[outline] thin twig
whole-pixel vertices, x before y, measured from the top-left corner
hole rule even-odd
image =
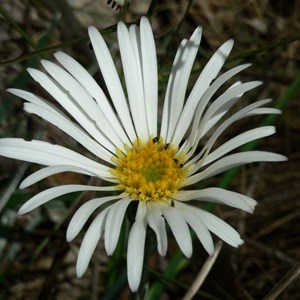
[[[267,295],[263,300],[275,300],[279,295],[281,293],[300,275],[300,263],[299,263],[291,269],[277,284]]]
[[[279,259],[290,265],[295,265],[297,262],[297,260],[287,255],[281,251],[279,250],[274,249],[273,247],[269,247],[259,242],[252,239],[244,238],[245,242],[251,246],[271,256]]]
[[[201,269],[197,276],[192,285],[183,298],[183,300],[189,300],[193,298],[199,289],[209,273],[217,258],[219,254],[222,247],[223,243],[224,242],[220,241],[216,244],[214,255],[209,257],[208,258]]]

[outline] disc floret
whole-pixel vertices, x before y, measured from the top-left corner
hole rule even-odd
[[[185,178],[186,169],[183,166],[184,156],[178,154],[178,149],[171,144],[165,145],[162,138],[151,138],[146,143],[139,139],[135,140],[132,146],[125,145],[125,153],[117,149],[116,155],[113,159],[117,167],[111,171],[119,180],[118,188],[123,189],[132,199],[145,201],[156,200],[167,201],[177,190],[180,184]]]

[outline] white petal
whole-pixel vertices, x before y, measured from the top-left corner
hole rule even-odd
[[[238,111],[223,122],[215,131],[206,143],[202,149],[193,159],[189,160],[188,164],[190,165],[194,164],[189,170],[189,175],[195,173],[198,169],[202,167],[207,156],[211,148],[219,135],[225,130],[232,124],[237,121],[250,115],[248,113],[254,110],[258,107],[263,105],[271,101],[271,99],[265,99],[253,103],[245,107]],[[189,158],[196,149],[196,147],[201,137],[200,133],[194,145],[188,156]],[[202,159],[195,164],[196,161],[200,159]],[[202,119],[201,123],[204,124]]]
[[[213,255],[214,251],[214,246],[212,238],[205,224],[193,213],[192,209],[191,205],[190,207],[191,209],[184,209],[188,206],[177,201],[175,201],[175,206],[179,208],[187,223],[189,224],[196,234],[199,240],[209,255]]]
[[[56,107],[52,104],[46,100],[33,94],[26,91],[15,89],[8,89],[9,92],[21,98],[30,102],[31,103],[24,103],[24,108],[27,112],[36,114],[45,120],[58,127],[90,151],[95,155],[111,163],[111,153],[104,148],[94,140],[89,137],[81,128],[74,123],[64,114]]]
[[[234,192],[226,190],[219,188],[207,188],[202,190],[186,191],[180,191],[173,197],[180,201],[187,201],[192,200],[207,201],[211,202],[224,204],[252,213],[257,203],[255,200],[247,196]]]
[[[114,128],[98,105],[75,78],[68,73],[57,65],[51,62],[46,60],[42,60],[41,62],[45,69],[64,90],[70,94],[75,101],[81,108],[95,123],[105,136],[108,142],[112,142],[116,146],[120,148],[122,144],[122,142],[119,137],[114,130]]]
[[[87,174],[91,176],[97,176],[97,174],[88,173],[85,169],[76,166],[64,165],[58,165],[60,166],[56,166],[46,167],[35,172],[24,179],[21,183],[19,187],[21,189],[27,188],[28,187],[38,182],[39,181],[55,174],[66,172],[72,172],[84,174]]]
[[[263,83],[260,81],[251,81],[253,82],[248,82],[240,84],[234,87],[232,87],[228,89],[212,103],[201,121],[198,129],[202,136],[204,135],[203,130],[205,133],[209,130],[207,128],[206,130],[207,124],[207,122],[214,116],[218,114],[223,114],[224,110],[226,112],[235,102],[234,100],[230,106],[229,108],[226,104],[231,101],[229,100],[239,97],[240,94],[243,94],[261,85]],[[222,108],[226,106],[226,109]]]
[[[197,108],[193,122],[193,124],[189,140],[190,141],[189,146],[193,145],[195,138],[197,130],[198,132],[199,123],[202,117],[204,111],[207,105],[212,97],[215,93],[225,82],[238,73],[250,66],[250,64],[245,64],[238,66],[229,70],[217,78],[206,91],[203,96]]]
[[[117,196],[111,196],[99,198],[97,198],[90,200],[82,205],[76,212],[73,216],[68,226],[66,236],[67,241],[70,242],[74,239],[83,227],[88,219],[95,210],[104,204],[113,200],[116,200],[122,198],[122,194]]]
[[[229,169],[242,165],[254,162],[274,162],[285,161],[288,159],[284,156],[279,154],[269,152],[259,151],[248,151],[239,153],[229,155],[212,164],[208,168],[201,172],[190,177],[184,182],[182,183],[181,187],[193,184],[202,180],[221,173]]]
[[[211,83],[215,78],[218,74],[231,50],[233,45],[233,40],[229,40],[223,44],[215,53],[206,65],[197,80],[188,98],[176,127],[176,129],[172,141],[175,145],[178,145],[186,132],[190,124],[195,113],[196,108],[201,98]]]
[[[115,148],[103,135],[94,122],[74,100],[67,91],[62,88],[52,79],[41,71],[34,69],[28,68],[27,70],[31,77],[36,81],[58,102],[62,105],[86,131],[88,133],[97,141],[113,153],[115,150]]]
[[[124,23],[119,21],[118,26],[118,37],[119,45],[123,68],[127,90],[131,113],[135,128],[138,135],[142,140],[147,140],[149,136],[146,114],[145,107],[145,103],[143,87],[143,81],[141,71],[138,67],[137,59],[138,61],[140,57],[135,57],[135,53],[129,33]]]
[[[170,142],[174,132],[176,124],[180,116],[183,106],[185,98],[188,82],[193,64],[197,54],[201,39],[202,33],[202,28],[198,27],[194,32],[190,39],[186,44],[182,55],[179,60],[173,84],[172,89],[170,92],[170,96],[172,99],[170,102],[170,120],[168,129],[168,133],[167,142]]]
[[[118,241],[121,228],[126,210],[132,199],[126,198],[125,198],[120,201],[116,202],[115,204],[111,205],[107,218],[105,226],[105,248],[108,255],[112,255],[114,251]]]
[[[156,235],[157,241],[157,249],[159,253],[162,257],[166,255],[168,242],[165,223],[165,219],[163,218],[162,213],[157,207],[148,207],[147,219],[148,225],[152,228]]]
[[[126,132],[130,139],[132,141],[136,139],[136,135],[133,126],[128,107],[122,86],[119,78],[114,64],[112,58],[106,45],[101,35],[95,27],[91,26],[89,28],[89,36],[101,71],[108,90],[115,107],[116,111],[121,120]]]
[[[54,111],[58,111],[57,107],[56,107],[51,103],[43,98],[35,95],[27,91],[19,89],[9,88],[11,89],[7,89],[8,92],[25,100],[29,101],[29,102],[45,108],[50,109],[50,108],[54,110]]]
[[[206,157],[205,161],[205,165],[206,165],[218,159],[229,152],[251,141],[265,137],[269,136],[275,133],[275,127],[273,126],[264,126],[247,131],[241,134],[236,136],[225,143],[212,152]]]
[[[115,114],[113,109],[104,93],[100,87],[91,75],[75,60],[71,57],[65,53],[59,51],[54,54],[56,58],[65,69],[83,86],[90,96],[94,98],[103,112],[104,114],[114,127],[117,133],[125,145],[130,143],[126,135]]]
[[[110,207],[108,207],[102,211],[94,220],[87,231],[82,242],[79,252],[77,260],[76,268],[76,272],[78,277],[82,277],[82,276],[86,270],[90,261],[92,255],[101,237],[103,231],[107,213],[108,212]]]
[[[170,120],[170,107],[172,103],[173,97],[171,96],[173,96],[172,92],[174,88],[174,80],[179,67],[179,61],[182,56],[186,46],[187,41],[185,38],[181,43],[176,53],[175,57],[169,77],[168,82],[164,103],[162,116],[161,127],[160,136],[164,138],[165,141],[167,141],[167,133],[169,129],[168,130],[170,123],[174,120]]]
[[[267,108],[263,107],[258,108],[254,109],[247,114],[250,116],[254,115],[269,114],[281,114],[281,110],[275,108],[265,107]]]
[[[200,122],[196,137],[193,142],[193,146],[188,156],[191,157],[197,149],[198,144],[200,140],[213,125],[232,107],[239,98],[238,97],[240,94],[250,90],[262,84],[262,82],[258,81],[249,82],[242,84],[237,85],[236,87],[230,88],[214,101],[208,109]],[[258,101],[254,103],[247,106],[236,113],[221,124],[210,138],[201,152],[197,155],[197,158],[202,156],[205,151],[208,153],[213,144],[219,135],[230,125],[234,122],[246,116],[247,116],[246,112],[251,110],[271,100],[267,99],[267,100]],[[196,161],[196,157],[195,156],[192,161]]]
[[[221,239],[230,245],[234,247],[238,247],[239,245],[243,244],[243,240],[240,237],[239,233],[229,225],[225,222],[219,218],[208,212],[197,208],[197,209],[193,210],[203,222],[207,227],[207,228]]]
[[[70,185],[65,185],[53,187],[43,191],[34,196],[30,199],[24,204],[22,206],[19,210],[18,214],[24,214],[57,197],[70,193],[82,191],[107,191],[116,190],[116,186],[100,187],[84,185],[78,185],[68,184]]]
[[[30,113],[35,114],[54,125],[58,127],[58,128],[66,133],[87,149],[92,153],[97,156],[106,161],[112,163],[111,158],[112,154],[107,149],[103,147],[94,140],[89,136],[78,126],[66,117],[63,113],[50,110],[50,108],[38,106],[34,104],[30,103],[24,103],[24,110]]]
[[[150,135],[157,136],[157,117],[158,95],[158,87],[157,68],[157,64],[155,43],[153,35],[152,29],[149,22],[146,17],[142,17],[140,23],[140,36],[141,44],[142,64],[143,80],[144,88],[145,106],[148,126]]]
[[[49,166],[56,165],[69,165],[85,169],[88,173],[95,174],[99,177],[108,180],[112,177],[107,167],[93,161],[76,152],[64,147],[57,145],[53,145],[46,142],[34,140],[30,141],[26,141],[22,139],[14,138],[4,138],[0,140],[0,155],[7,157]]]
[[[129,235],[128,239],[127,258],[127,273],[128,281],[130,288],[133,292],[137,291],[138,287],[139,287],[143,268],[145,244],[146,232],[146,227],[147,225],[145,215],[146,217],[146,204],[140,200],[136,216],[136,220],[132,226]]]
[[[181,213],[177,208],[173,207],[170,207],[162,209],[162,212],[173,233],[174,236],[181,250],[186,257],[190,258],[192,254],[193,249],[192,247],[192,243],[189,229],[187,224],[184,218]]]

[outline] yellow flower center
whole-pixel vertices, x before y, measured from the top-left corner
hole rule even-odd
[[[115,169],[111,169],[111,171],[119,180],[118,188],[124,189],[132,199],[145,201],[154,200],[158,200],[167,201],[169,197],[177,191],[179,185],[185,178],[186,171],[182,164],[184,160],[184,155],[178,155],[178,148],[176,148],[171,144],[165,145],[162,138],[151,138],[146,142],[144,142],[139,139],[135,140],[130,148],[127,144],[125,147],[125,154],[119,149],[116,150],[116,156],[111,159],[116,163]]]

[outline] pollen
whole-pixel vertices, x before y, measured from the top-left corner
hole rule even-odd
[[[186,178],[186,169],[183,165],[184,159],[184,155],[178,155],[178,149],[171,144],[165,145],[162,138],[150,138],[146,143],[139,139],[134,141],[132,146],[126,145],[124,153],[119,149],[116,150],[116,155],[112,159],[117,167],[110,170],[119,181],[118,188],[123,189],[132,199],[144,201],[168,201],[171,196],[176,193],[180,183]]]

